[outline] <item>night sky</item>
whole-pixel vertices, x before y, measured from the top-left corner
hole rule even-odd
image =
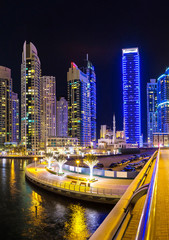
[[[52,75],[56,77],[57,83],[57,98],[63,96],[67,97],[67,72],[71,62],[74,61],[79,67],[83,65],[86,53],[89,53],[89,60],[94,64],[97,77],[97,134],[101,124],[112,125],[112,117],[114,112],[116,115],[117,130],[122,129],[122,87],[121,60],[122,48],[135,47],[139,47],[141,71],[141,93],[142,115],[142,130],[145,140],[146,136],[146,84],[150,78],[156,78],[164,72],[169,65],[169,1],[163,1],[139,0],[119,1],[76,1],[56,0],[50,1],[26,0],[18,1],[4,1],[2,0],[0,4],[0,65],[8,67],[12,69],[13,86],[14,91],[20,94],[20,73],[21,55],[24,41],[31,42],[36,46],[41,63],[42,71],[42,75]]]

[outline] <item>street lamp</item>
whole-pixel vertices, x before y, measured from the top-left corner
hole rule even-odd
[[[36,164],[37,158],[34,158],[35,164],[35,171],[37,171]]]
[[[79,166],[80,160],[76,160],[77,168],[77,172],[79,176]],[[78,179],[77,178],[77,180],[78,180]]]

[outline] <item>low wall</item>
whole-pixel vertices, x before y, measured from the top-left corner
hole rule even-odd
[[[117,171],[113,171],[97,169],[94,168],[93,171],[93,175],[95,176],[104,177],[113,178],[128,179],[126,178],[130,179],[134,179],[138,174],[138,172],[127,172]],[[64,164],[63,169],[64,169],[68,171],[75,172],[88,175],[90,174],[90,169],[88,168],[79,167],[79,168],[75,166],[65,165]]]

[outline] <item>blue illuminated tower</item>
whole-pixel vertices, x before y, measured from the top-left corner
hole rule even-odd
[[[91,142],[91,115],[90,94],[90,83],[87,74],[86,74],[79,69],[77,65],[73,62],[72,61],[71,66],[67,74],[68,94],[68,135],[71,137],[78,138],[80,145],[85,147],[90,146]]]
[[[125,124],[125,130],[126,142],[132,144],[138,144],[139,147],[140,145],[141,141],[141,113],[140,92],[140,74],[139,57],[139,53],[138,48],[131,48],[127,49],[123,49],[122,52],[122,65],[123,87],[123,113]]]
[[[158,132],[161,133],[169,133],[169,68],[167,68],[165,73],[158,78],[157,85],[157,105],[158,103],[157,110],[157,118]]]
[[[90,86],[90,101],[91,117],[91,140],[92,142],[96,142],[96,76],[94,67],[90,61],[88,59],[88,53],[86,56],[86,63],[85,72],[87,75],[89,80]]]

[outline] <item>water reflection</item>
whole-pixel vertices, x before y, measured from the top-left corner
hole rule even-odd
[[[30,160],[6,159],[0,159],[0,205],[1,227],[5,233],[5,237],[1,239],[20,239],[33,240],[37,239],[44,240],[48,239],[57,240],[64,240],[62,239],[71,240],[84,240],[88,239],[89,235],[95,231],[98,226],[106,216],[112,207],[105,207],[101,205],[87,203],[78,201],[57,195],[55,195],[36,187],[29,182],[25,180],[25,174],[24,170],[26,165],[30,163]]]
[[[10,179],[10,190],[12,197],[14,197],[15,191],[16,190],[15,187],[15,170],[14,159],[11,160],[11,164]]]
[[[86,221],[85,210],[82,206],[73,204],[72,203],[69,207],[70,211],[69,221],[66,221],[65,224],[65,233],[64,238],[68,240],[86,240],[90,235],[90,233],[88,229]]]

